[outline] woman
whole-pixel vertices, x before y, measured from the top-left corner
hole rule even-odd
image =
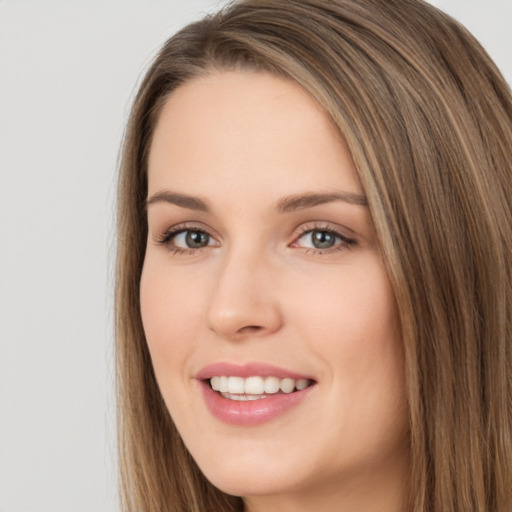
[[[217,511],[334,510],[441,512],[472,511],[505,512],[512,504],[511,318],[512,192],[512,100],[506,83],[476,40],[450,18],[419,0],[246,0],[183,29],[165,44],[143,81],[133,107],[123,151],[119,189],[119,232],[117,309],[119,421],[122,493],[125,510]]]

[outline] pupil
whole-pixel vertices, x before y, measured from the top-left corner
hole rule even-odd
[[[335,236],[329,232],[323,231],[313,231],[312,236],[314,246],[319,249],[324,249],[333,247],[335,243]]]
[[[209,239],[209,234],[199,231],[188,231],[186,235],[186,243],[188,247],[193,248],[198,248],[203,247],[208,245]]]

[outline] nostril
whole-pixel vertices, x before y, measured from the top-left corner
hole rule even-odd
[[[237,331],[240,333],[254,333],[259,331],[263,328],[260,326],[246,326]]]

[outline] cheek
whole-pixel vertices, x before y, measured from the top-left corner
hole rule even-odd
[[[369,272],[353,284],[352,297],[339,302],[346,311],[344,318],[337,326],[337,338],[343,341],[341,348],[343,359],[354,380],[361,383],[360,390],[363,396],[376,397],[383,395],[393,396],[398,393],[402,401],[401,392],[404,387],[403,362],[403,350],[396,315],[393,296],[387,278],[380,267]]]
[[[166,370],[171,366],[181,368],[186,354],[193,350],[198,326],[198,302],[201,295],[194,286],[190,286],[178,275],[174,277],[165,264],[147,257],[142,273],[140,287],[140,303],[142,320],[148,346],[157,377],[162,373],[169,374]]]
[[[347,406],[355,413],[381,420],[389,414],[382,408],[395,411],[404,407],[405,399],[405,385],[403,351],[392,291],[384,270],[378,261],[371,259],[363,267],[364,273],[354,267],[338,274],[332,273],[325,280],[320,275],[316,281],[310,281],[307,287],[308,293],[295,293],[302,306],[294,312],[301,323],[301,331],[308,334],[309,349],[320,359],[328,362],[328,380],[333,382],[332,393],[344,398],[337,403]]]
[[[300,285],[301,289],[289,290],[295,305],[291,305],[297,318],[302,318],[303,327],[316,336],[318,347],[329,346],[330,350],[349,350],[348,355],[353,352],[356,357],[359,351],[371,350],[392,345],[398,345],[399,334],[396,325],[396,313],[391,288],[383,268],[375,257],[367,257],[364,261],[336,272],[329,268],[315,275],[310,274],[310,279]]]

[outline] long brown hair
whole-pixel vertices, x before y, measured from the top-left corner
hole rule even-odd
[[[214,70],[250,69],[273,73],[297,82],[325,109],[345,139],[365,190],[396,300],[405,353],[411,449],[410,509],[416,512],[508,512],[512,507],[512,100],[509,88],[485,51],[460,24],[420,0],[242,0],[181,30],[164,45],[144,79],[134,103],[124,141],[119,182],[116,318],[119,445],[122,498],[125,511],[166,511],[185,512],[242,510],[242,499],[226,495],[207,482],[185,448],[163,403],[152,369],[140,318],[139,286],[147,233],[145,203],[147,188],[147,156],[158,114],[169,95],[183,82]]]

